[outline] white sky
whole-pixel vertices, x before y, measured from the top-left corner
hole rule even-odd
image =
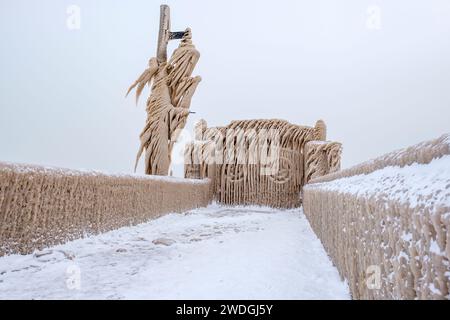
[[[328,125],[328,139],[343,142],[343,168],[398,148],[436,137],[450,130],[450,1],[446,0],[246,1],[166,1],[171,7],[172,30],[182,30],[189,25],[192,29],[194,42],[202,55],[194,74],[203,78],[192,101],[191,110],[198,112],[189,118],[187,129],[198,119],[205,118],[209,125],[223,125],[234,119],[255,118],[283,118],[293,123],[311,125],[323,118]],[[149,58],[155,54],[159,19],[159,1],[79,0],[0,0],[0,161],[23,162],[75,168],[95,169],[111,172],[132,172],[135,155],[139,145],[138,136],[145,122],[144,97],[136,108],[133,97],[123,98],[127,88],[145,68]],[[80,30],[67,29],[67,7],[73,4],[81,9]],[[377,20],[367,10],[374,5],[380,9],[380,28],[376,30]],[[182,166],[178,165],[174,172],[180,176]]]

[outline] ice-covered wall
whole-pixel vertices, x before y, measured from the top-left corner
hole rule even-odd
[[[211,201],[210,180],[193,180],[178,178],[152,176],[110,175],[94,172],[87,172],[35,166],[0,163],[0,255],[12,253],[29,253],[34,250],[82,237],[86,234],[94,234],[144,222],[170,212],[180,212],[207,205]]]
[[[304,211],[312,226],[343,277],[347,279],[354,299],[449,299],[450,277],[450,135],[446,134],[437,139],[387,154],[378,158],[345,170],[314,179],[304,187]]]

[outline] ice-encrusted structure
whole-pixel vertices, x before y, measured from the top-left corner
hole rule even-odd
[[[326,141],[326,124],[320,119],[314,127],[303,126],[292,124],[284,120],[271,119],[233,121],[226,127],[207,127],[206,120],[201,120],[196,127],[196,141],[186,145],[185,152],[185,177],[201,179],[209,177],[212,181],[212,192],[217,201],[227,204],[256,204],[284,208],[298,207],[301,203],[300,193],[303,185],[312,178],[339,170],[340,166],[341,143]]]
[[[304,189],[304,211],[311,225],[343,277],[347,279],[354,299],[449,299],[450,277],[450,135],[446,134],[437,139],[418,144],[408,148],[392,152],[348,169],[313,179]]]
[[[145,173],[153,175],[168,175],[173,146],[186,123],[188,115],[192,97],[201,79],[199,76],[191,77],[193,71],[200,56],[192,42],[191,30],[188,28],[184,33],[182,40],[169,61],[159,61],[154,57],[150,59],[149,66],[128,90],[127,94],[136,87],[136,101],[146,85],[151,86],[151,93],[146,103],[147,119],[146,124],[140,136],[141,144],[136,159],[135,169],[141,155],[145,150]]]
[[[207,205],[211,201],[209,180],[203,181],[169,177],[126,175],[114,175],[97,172],[70,170],[66,169],[5,163],[0,163],[0,256],[12,253],[29,253],[34,250],[61,243],[90,234],[95,234],[147,221],[169,212],[180,212]]]

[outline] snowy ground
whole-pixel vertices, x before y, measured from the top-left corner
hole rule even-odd
[[[184,214],[173,214],[133,227],[126,227],[100,235],[74,241],[25,256],[13,255],[0,258],[0,299],[96,299],[327,299],[349,299],[347,285],[340,280],[337,270],[333,267],[320,242],[312,231],[301,209],[281,211],[258,207],[226,207],[213,205],[207,208],[194,210]]]

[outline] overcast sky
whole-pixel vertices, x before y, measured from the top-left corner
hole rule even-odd
[[[172,30],[183,30],[188,26],[192,27],[194,41],[202,56],[193,74],[203,78],[192,101],[191,109],[197,113],[189,117],[187,128],[191,129],[196,119],[205,118],[209,125],[223,125],[234,119],[265,118],[282,118],[294,123],[312,126],[320,118],[328,125],[328,139],[343,142],[343,167],[350,166],[398,148],[436,137],[450,130],[450,0],[399,0],[229,1],[165,1],[170,5]],[[95,169],[110,172],[132,172],[135,155],[139,145],[138,136],[145,122],[144,97],[137,108],[133,98],[124,99],[124,92],[145,68],[149,58],[155,55],[159,20],[159,1],[139,0],[70,0],[0,0],[0,161],[32,163],[73,168]],[[80,25],[72,19],[80,8]],[[180,164],[174,173],[181,175]],[[170,50],[178,44],[171,43]]]

